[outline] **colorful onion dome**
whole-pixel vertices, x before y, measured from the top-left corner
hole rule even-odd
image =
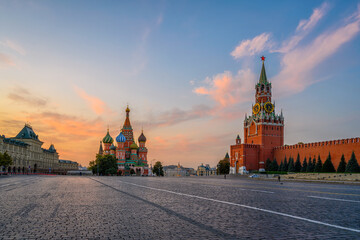
[[[103,143],[113,143],[113,138],[110,136],[109,131],[108,129],[107,134],[103,139]]]
[[[142,132],[138,139],[139,142],[146,142],[146,138],[144,134],[142,133],[144,132]]]
[[[130,145],[130,149],[138,149],[138,147],[136,143],[134,142]]]
[[[120,132],[120,134],[116,137],[116,141],[119,142],[125,142],[126,141],[126,137],[124,136],[122,132]]]
[[[110,150],[116,150],[116,147],[113,143],[110,147]]]

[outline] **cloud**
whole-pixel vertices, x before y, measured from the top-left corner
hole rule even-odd
[[[194,105],[191,109],[187,110],[176,108],[156,114],[156,116],[150,115],[146,118],[148,119],[146,122],[134,121],[134,125],[139,126],[143,126],[149,129],[154,128],[172,126],[180,123],[194,120],[211,116],[213,114],[214,108],[210,107],[206,105]]]
[[[14,42],[9,40],[5,40],[5,41],[0,42],[1,45],[11,49],[18,53],[18,54],[25,55],[26,55],[26,51],[18,44]]]
[[[283,42],[281,48],[276,50],[271,50],[271,52],[276,52],[285,53],[291,50],[298,45],[301,40],[310,32],[323,17],[327,12],[329,8],[329,7],[328,3],[324,2],[320,7],[314,9],[312,14],[309,19],[305,19],[300,21],[296,29],[295,33],[290,39]]]
[[[103,132],[103,121],[99,118],[93,119],[95,120],[90,120],[71,115],[64,114],[47,111],[48,112],[34,113],[29,115],[29,119],[31,122],[35,122],[40,126],[44,127],[53,134],[55,134],[67,140],[80,140],[86,137],[99,137]]]
[[[15,66],[15,64],[12,59],[8,56],[4,54],[0,53],[0,65],[11,66]]]
[[[301,20],[298,25],[296,31],[304,31],[311,30],[317,23],[325,14],[327,11],[329,7],[328,3],[326,2],[325,2],[318,8],[314,9],[312,14],[310,18],[306,20]]]
[[[37,96],[36,96],[28,91],[27,89],[21,87],[17,87],[10,93],[9,93],[7,97],[13,101],[16,102],[20,103],[24,103],[30,106],[43,107],[47,105],[47,100],[41,97]]]
[[[274,83],[282,94],[289,94],[303,91],[308,86],[318,81],[311,77],[311,71],[315,68],[331,55],[338,51],[339,48],[352,39],[360,32],[360,8],[358,8],[357,12],[350,18],[341,26],[321,34],[308,44],[304,46],[297,47],[287,52],[282,56],[281,63],[281,70],[279,74],[274,77]],[[302,27],[306,26],[306,24],[298,24]]]
[[[270,33],[263,33],[251,39],[243,40],[231,53],[231,55],[235,58],[233,59],[238,59],[247,56],[252,56],[270,48],[272,45],[269,40],[270,36]]]
[[[76,86],[74,86],[75,91],[82,99],[86,101],[90,108],[98,115],[100,115],[106,111],[107,112],[111,112],[110,110],[104,102],[100,99],[96,97],[88,95],[84,90]]]
[[[218,74],[210,78],[205,79],[206,86],[198,87],[192,91],[199,95],[207,95],[214,99],[219,105],[223,107],[227,107],[234,104],[242,102],[249,101],[251,96],[249,89],[251,89],[254,83],[256,78],[254,73],[249,69],[244,70],[239,70],[237,75],[233,76],[231,72],[225,71],[224,73]]]

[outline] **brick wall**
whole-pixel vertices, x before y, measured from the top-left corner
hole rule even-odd
[[[336,170],[341,159],[342,154],[344,154],[346,162],[348,162],[350,158],[353,151],[355,152],[355,156],[360,164],[360,138],[353,138],[349,139],[345,139],[328,141],[311,143],[291,145],[292,146],[286,146],[276,147],[274,150],[274,156],[279,164],[286,156],[288,160],[291,155],[294,159],[295,162],[299,152],[301,164],[306,156],[308,162],[309,157],[317,159],[319,154],[321,158],[323,164],[324,163],[329,153],[330,152],[333,165]]]

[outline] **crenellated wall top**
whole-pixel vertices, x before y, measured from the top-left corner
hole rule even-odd
[[[354,138],[342,139],[326,141],[309,143],[303,143],[292,145],[286,145],[274,148],[277,149],[296,149],[312,147],[317,147],[335,145],[341,145],[357,143],[360,144],[360,138],[358,137]]]

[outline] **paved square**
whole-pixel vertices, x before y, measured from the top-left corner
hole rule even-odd
[[[275,182],[260,181],[234,177],[226,179],[193,177],[185,178],[117,177],[53,176],[12,176],[0,178],[0,239],[245,239],[360,239],[360,186],[286,182],[282,184]]]

